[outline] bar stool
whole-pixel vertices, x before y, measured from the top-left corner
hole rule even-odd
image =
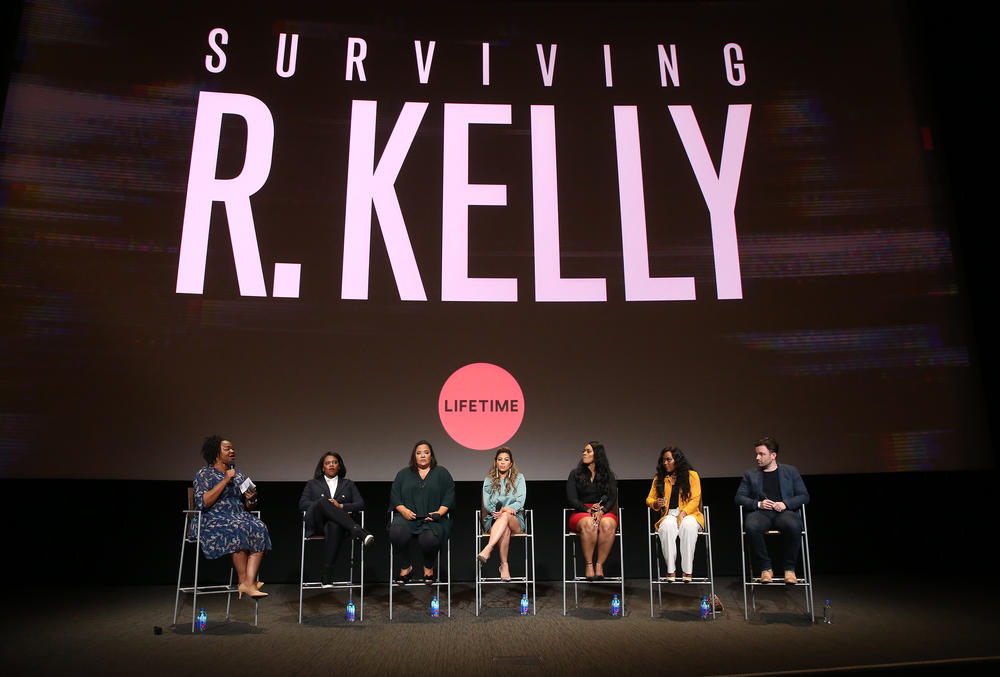
[[[754,577],[752,558],[748,553],[747,535],[744,525],[743,509],[739,507],[741,549],[745,620],[749,620],[749,607],[747,603],[748,589],[750,593],[750,604],[756,612],[756,588],[762,586],[779,587],[786,584],[782,582],[772,583],[761,583],[759,576]],[[799,509],[802,523],[801,540],[801,553],[804,571],[803,575],[794,586],[803,588],[805,593],[806,614],[810,617],[811,622],[815,623],[815,615],[813,597],[813,582],[806,516],[806,506],[802,505]],[[765,532],[765,536],[781,535],[779,530],[769,530]]]
[[[303,590],[328,589],[346,589],[352,592],[355,587],[359,589],[359,602],[357,608],[357,616],[359,621],[363,621],[364,595],[364,548],[358,539],[351,538],[348,571],[348,578],[325,585],[320,581],[306,582],[304,576],[304,567],[305,547],[307,542],[326,541],[325,536],[321,533],[306,537],[306,512],[302,511],[302,537],[300,567],[299,602],[299,611],[298,622],[302,624],[303,596]],[[360,517],[359,525],[364,529],[364,509],[352,514]],[[358,561],[358,582],[355,584],[355,565]]]
[[[657,550],[660,546],[658,533],[654,527],[652,518],[653,510],[647,510],[647,528],[648,534],[650,578],[650,616],[654,617],[653,596],[653,587],[656,586],[658,595],[658,605],[662,609],[662,586],[675,584],[690,585],[709,585],[710,592],[709,597],[713,620],[716,616],[716,611],[714,587],[714,572],[711,541],[710,514],[708,506],[703,506],[702,510],[705,520],[705,528],[698,533],[699,539],[703,539],[705,544],[707,567],[707,575],[703,577],[692,577],[690,581],[686,581],[679,578],[673,581],[668,580],[662,573],[660,567],[660,557]],[[655,578],[653,573],[654,569],[655,561]]]
[[[476,613],[478,617],[482,602],[482,593],[481,586],[492,584],[525,584],[525,594],[528,594],[530,585],[532,615],[536,614],[534,533],[533,524],[533,510],[524,510],[525,518],[525,531],[517,534],[511,534],[511,539],[520,539],[524,541],[524,576],[517,577],[512,576],[509,581],[504,581],[498,577],[483,577],[482,567],[477,562],[475,578]],[[490,534],[482,530],[483,523],[480,510],[476,510],[475,517],[475,535],[474,542],[475,554],[479,553],[482,548],[482,539],[488,539]]]
[[[184,521],[174,608],[173,623],[176,624],[179,607],[179,601],[181,592],[192,594],[192,618],[191,631],[195,633],[196,619],[198,610],[197,599],[199,595],[226,594],[226,621],[230,620],[231,594],[238,594],[238,588],[232,585],[234,568],[230,568],[228,585],[198,585],[201,544],[202,511],[195,509],[194,494],[194,487],[187,487],[188,509],[182,511]],[[191,586],[182,586],[182,577],[186,545],[194,545],[194,580]],[[258,599],[251,598],[254,603],[254,626],[258,625]],[[252,511],[259,519],[261,511]]]
[[[438,551],[436,568],[437,576],[437,581],[429,586],[420,581],[410,581],[402,586],[394,582],[394,547],[390,537],[389,560],[389,569],[390,575],[389,586],[389,619],[392,620],[393,604],[393,592],[396,587],[422,586],[435,588],[436,594],[440,600],[440,588],[445,586],[447,598],[447,616],[451,617],[451,565],[450,550],[451,538],[447,540]],[[441,550],[446,550],[446,563],[447,579],[442,581],[442,564]],[[391,526],[394,510],[389,510],[388,515],[388,525]],[[450,520],[450,512],[443,517]]]
[[[598,581],[589,581],[583,576],[577,575],[576,556],[576,546],[578,534],[568,529],[568,516],[575,511],[571,509],[563,509],[562,521],[562,528],[564,540],[564,546],[562,550],[563,564],[563,615],[567,614],[567,585],[573,585],[574,597],[574,603],[578,608],[578,585],[613,584],[620,587],[621,616],[625,616],[625,588],[623,542],[622,531],[623,527],[622,508],[617,508],[618,525],[615,534],[618,548],[620,569],[618,576],[605,576],[604,580]],[[571,577],[567,575],[567,541],[571,547],[572,573]]]

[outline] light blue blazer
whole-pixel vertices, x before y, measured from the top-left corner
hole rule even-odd
[[[503,507],[511,507],[517,511],[517,517],[522,533],[526,527],[524,512],[526,494],[524,474],[519,474],[515,481],[513,490],[508,492],[506,479],[501,481],[500,490],[496,493],[492,493],[492,481],[488,476],[484,480],[482,493],[483,503],[483,510],[485,529],[489,529],[493,522],[492,512],[496,510],[497,502]]]

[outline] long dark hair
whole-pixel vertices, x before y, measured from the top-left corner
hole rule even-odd
[[[606,492],[610,485],[611,471],[607,456],[604,447],[600,442],[594,441],[587,442],[592,448],[594,452],[594,475],[593,482],[602,492]],[[575,472],[578,491],[582,491],[590,482],[590,471],[587,465],[581,459]]]
[[[346,467],[339,453],[331,451],[327,451],[321,456],[314,471],[314,479],[320,479],[325,477],[325,474],[323,470],[324,461],[327,456],[331,456],[335,457],[339,465],[339,469],[337,475],[338,478],[343,478],[346,474]]]
[[[224,438],[218,435],[213,435],[205,438],[201,449],[201,454],[207,465],[214,465],[215,461],[219,456],[221,448],[221,442],[229,438]]]
[[[415,456],[416,451],[419,446],[424,445],[428,446],[430,453],[430,468],[436,467],[437,463],[433,448],[430,442],[423,440],[419,440],[414,446],[410,456],[409,467],[413,472],[418,472],[418,467],[416,463]]]
[[[658,457],[655,482],[657,497],[662,497],[664,493],[664,485],[667,475],[663,462],[663,458],[666,453],[670,452],[674,460],[674,472],[676,476],[675,486],[679,491],[679,497],[685,502],[690,499],[690,472],[693,468],[680,448],[672,446],[666,446],[660,452]]]

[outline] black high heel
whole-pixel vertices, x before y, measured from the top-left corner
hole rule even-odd
[[[595,576],[586,576],[585,574],[585,579],[590,582],[592,582],[595,580]],[[585,562],[585,565],[593,567],[593,563],[591,562]]]
[[[396,585],[404,586],[408,583],[412,575],[412,568],[411,571],[405,574],[400,573],[393,581]]]

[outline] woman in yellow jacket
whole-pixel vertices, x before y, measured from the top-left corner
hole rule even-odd
[[[676,557],[678,539],[680,543],[682,576],[685,582],[692,579],[693,559],[699,530],[704,529],[704,516],[701,510],[702,506],[700,480],[683,453],[679,448],[668,446],[663,449],[658,457],[657,470],[646,502],[648,507],[659,511],[661,516],[655,524],[667,566],[667,580],[676,581]]]

